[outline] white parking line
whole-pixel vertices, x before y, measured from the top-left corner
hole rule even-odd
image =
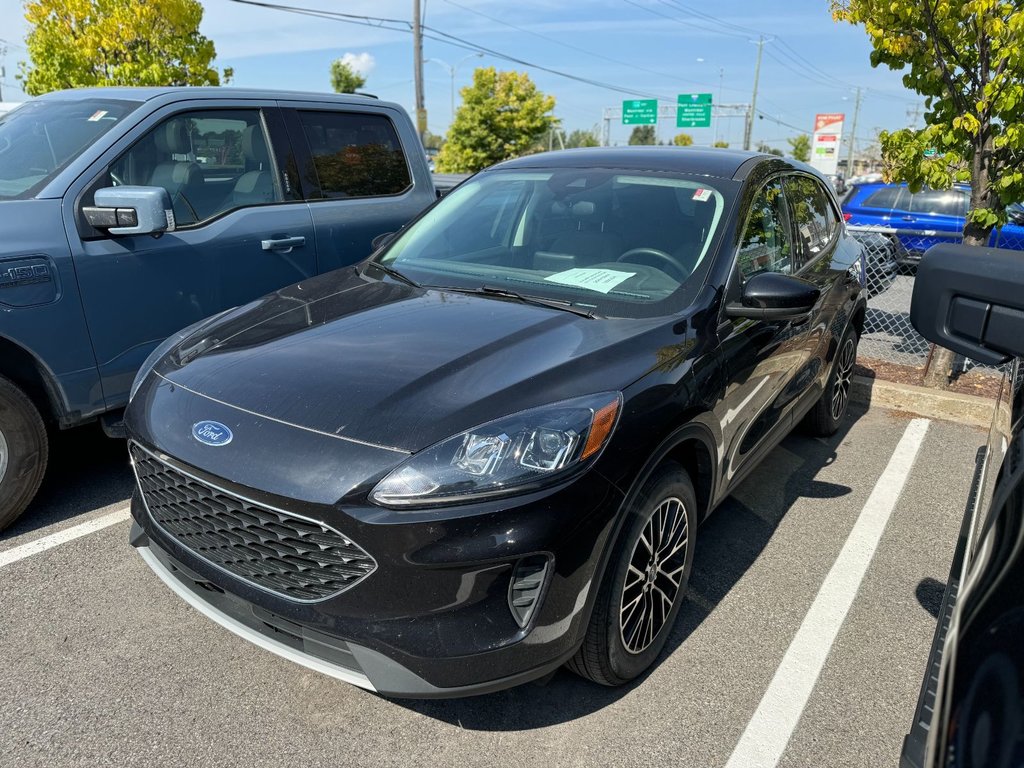
[[[130,508],[126,506],[90,521],[54,533],[4,551],[0,551],[0,568],[42,552],[124,521],[130,519]]]
[[[839,555],[825,579],[758,706],[727,763],[725,768],[775,768],[784,753],[877,548],[884,530],[912,468],[930,423],[928,419],[914,419],[909,423],[892,456],[864,506]]]

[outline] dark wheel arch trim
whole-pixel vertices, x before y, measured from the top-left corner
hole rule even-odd
[[[0,375],[4,375],[21,388],[37,408],[45,420],[50,419],[63,427],[74,425],[75,420],[70,413],[62,388],[58,384],[56,377],[46,364],[29,349],[5,336],[0,335]]]

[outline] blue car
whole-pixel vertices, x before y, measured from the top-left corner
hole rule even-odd
[[[962,234],[970,201],[970,187],[958,186],[944,191],[925,189],[914,194],[904,185],[880,183],[854,184],[842,202],[842,208],[845,220],[851,225],[881,227],[895,230],[899,263],[905,267],[915,267],[926,250],[933,245],[957,240]],[[992,231],[989,245],[1024,251],[1024,218],[1019,205],[1009,208],[1010,221],[1001,229]]]

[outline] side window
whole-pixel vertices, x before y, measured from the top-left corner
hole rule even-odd
[[[163,186],[170,196],[177,226],[188,226],[240,207],[282,201],[281,187],[259,110],[255,109],[197,111],[179,114],[160,123],[111,164],[109,171],[111,184]]]
[[[408,166],[396,131],[389,119],[383,115],[321,111],[299,111],[298,115],[311,152],[313,167],[305,169],[304,176],[312,182],[311,187],[319,187],[321,198],[336,199],[392,195],[405,191],[411,184]]]
[[[826,193],[817,180],[808,176],[793,175],[787,178],[785,183],[788,208],[795,227],[798,243],[798,255],[797,260],[800,265],[815,258],[829,243],[838,225],[838,219]]]
[[[762,272],[775,272],[787,274],[793,271],[792,260],[792,245],[781,180],[776,179],[763,187],[757,195],[751,207],[749,217],[739,250],[738,263],[743,277],[747,278]]]
[[[863,203],[863,207],[870,208],[876,208],[888,210],[899,209],[906,206],[907,202],[905,198],[906,190],[904,187],[891,186],[881,188],[869,196]]]
[[[965,216],[964,201],[965,194],[958,190],[947,190],[943,191],[931,190],[924,190],[913,195],[910,210],[914,213],[943,215],[948,216]]]

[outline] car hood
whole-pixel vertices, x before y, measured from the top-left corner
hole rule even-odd
[[[660,364],[681,340],[665,318],[635,320],[595,319],[509,300],[414,287],[394,282],[372,280],[349,268],[293,286],[264,298],[252,308],[219,321],[175,349],[157,365],[156,372],[168,382],[219,403],[305,429],[388,448],[413,452],[478,424],[531,407],[594,392],[620,390]]]

